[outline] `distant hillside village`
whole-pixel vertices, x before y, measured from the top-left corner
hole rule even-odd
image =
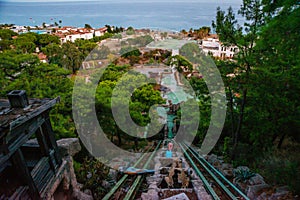
[[[115,27],[106,25],[106,26],[99,28],[93,28],[87,24],[84,28],[68,26],[63,26],[63,27],[45,24],[41,27],[36,27],[24,26],[12,25],[6,28],[8,28],[19,34],[30,32],[34,32],[40,34],[49,34],[54,35],[59,37],[61,44],[68,42],[74,42],[78,39],[88,40],[97,37],[103,36],[105,33],[113,31]],[[238,47],[229,45],[225,46],[219,39],[218,35],[209,33],[210,30],[203,35],[195,37],[194,33],[202,29],[202,28],[206,29],[208,27],[203,27],[195,31],[192,34],[184,31],[184,30],[177,34],[182,34],[185,39],[192,39],[197,40],[199,46],[205,53],[210,55],[217,59],[225,60],[226,59],[232,59],[239,51]],[[156,34],[157,35],[153,35],[155,40],[159,39],[163,40],[167,38]],[[145,32],[145,28],[141,30],[136,30],[136,34],[137,33]],[[119,29],[124,31],[127,29],[121,28]]]
[[[30,32],[34,32],[40,34],[50,34],[58,36],[60,39],[61,43],[64,43],[68,41],[73,42],[77,39],[84,39],[86,40],[91,39],[94,37],[101,36],[105,34],[108,30],[108,27],[104,27],[96,29],[92,28],[93,27],[87,28],[81,28],[69,26],[59,27],[53,27],[46,24],[44,26],[47,28],[43,29],[38,29],[35,27],[18,26],[16,25],[12,26],[10,29],[19,34]]]

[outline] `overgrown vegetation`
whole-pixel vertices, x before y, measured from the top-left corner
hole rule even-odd
[[[87,189],[91,190],[92,194],[95,199],[100,199],[107,193],[107,189],[111,187],[109,183],[110,182],[105,182],[104,181],[109,178],[109,167],[106,166],[104,161],[101,161],[93,158],[89,158],[85,157],[82,163],[81,163],[75,161],[74,163],[74,167],[76,174],[77,181],[83,184],[83,190]],[[105,186],[106,188],[102,185],[106,185],[104,183],[109,184]]]
[[[300,94],[300,11],[299,2],[294,0],[271,1],[267,0],[244,0],[238,13],[245,21],[244,25],[240,26],[231,7],[226,12],[218,8],[216,19],[213,24],[214,29],[224,45],[233,45],[238,47],[240,51],[233,61],[216,60],[215,62],[222,76],[226,88],[227,106],[227,117],[220,140],[214,151],[224,155],[225,160],[236,165],[247,165],[255,171],[262,173],[270,184],[287,185],[296,193],[300,191],[299,185],[300,175],[299,145],[300,141],[300,108],[299,104]],[[83,60],[96,45],[99,41],[113,36],[119,40],[121,36],[113,34],[124,29],[107,26],[109,31],[104,36],[96,37],[91,40],[78,40],[74,43],[69,43],[60,44],[59,39],[55,36],[30,33],[19,35],[7,29],[0,29],[0,83],[1,87],[0,96],[4,98],[9,91],[17,89],[25,89],[30,97],[40,98],[61,96],[61,103],[56,106],[51,113],[51,119],[57,138],[76,136],[76,130],[72,120],[71,103],[73,80]],[[153,40],[147,36],[123,41],[121,50],[122,58],[113,62],[105,72],[99,82],[95,98],[99,121],[104,131],[111,140],[119,145],[123,144],[134,139],[125,134],[116,126],[110,109],[112,92],[120,78],[135,64],[171,63],[171,52],[162,50],[153,50],[143,54],[137,49],[133,51],[133,45],[145,45]],[[150,122],[149,109],[153,104],[164,103],[159,93],[152,84],[147,84],[134,92],[130,102],[131,116],[135,122],[143,126]],[[189,81],[199,99],[198,103],[201,111],[201,119],[194,143],[200,145],[209,126],[211,109],[209,93],[204,80],[198,77],[190,77]],[[180,49],[181,56],[177,56],[177,69],[191,72],[193,67],[190,62],[186,60],[186,55],[200,51],[197,45],[187,44]],[[87,160],[80,164],[76,163],[79,179],[89,184],[84,170],[91,171],[89,167],[98,168],[98,161]],[[210,33],[210,27],[204,27],[197,30],[181,31],[185,34],[196,39],[202,39]],[[48,63],[43,63],[39,61],[36,50],[38,46],[39,51],[47,55]],[[241,181],[249,178],[253,174],[246,172],[240,172]],[[134,86],[134,75],[128,74],[125,80]],[[103,47],[104,54],[96,59],[101,59],[110,55],[110,50]],[[127,36],[135,34],[134,28],[129,27],[126,32]],[[102,193],[95,187],[95,193]],[[145,145],[143,139],[141,146]],[[94,187],[91,182],[90,188]]]
[[[296,183],[299,183],[299,174],[300,166],[298,160],[300,150],[298,145],[300,141],[299,134],[300,117],[299,97],[300,83],[299,85],[300,66],[299,51],[300,37],[299,32],[300,28],[299,17],[300,13],[299,2],[287,0],[279,1],[252,1],[244,0],[238,13],[245,21],[244,25],[240,26],[231,7],[226,12],[218,8],[216,20],[213,25],[223,44],[239,46],[240,51],[233,62],[223,61],[215,61],[221,72],[226,88],[228,103],[227,117],[222,136],[225,140],[220,141],[225,149],[221,150],[227,159],[236,165],[250,165],[254,170],[261,171],[271,183],[289,185],[294,192],[300,191]],[[284,146],[285,141],[295,141]],[[279,156],[284,152],[287,157]],[[221,149],[217,146],[216,150]]]

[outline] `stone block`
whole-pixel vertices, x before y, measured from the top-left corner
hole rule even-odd
[[[57,141],[57,144],[59,148],[60,152],[62,156],[66,156],[68,155],[73,156],[77,154],[81,149],[81,146],[78,138],[65,138]]]
[[[250,185],[254,185],[265,184],[264,178],[259,174],[255,174],[255,176],[251,177],[248,182],[249,182]]]
[[[160,198],[157,191],[155,190],[150,190],[146,193],[142,193],[141,198],[143,200],[151,200],[149,199],[154,200],[160,200]]]
[[[248,186],[246,189],[246,193],[248,197],[252,200],[253,198],[253,200],[258,198],[259,194],[263,189],[267,189],[270,188],[270,185],[266,184],[259,184],[261,185],[256,185]]]
[[[77,200],[93,200],[93,197],[89,195],[84,193],[77,189],[76,188],[73,192],[72,197],[72,199]]]

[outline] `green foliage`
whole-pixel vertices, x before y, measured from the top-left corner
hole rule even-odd
[[[193,70],[193,66],[191,62],[184,57],[180,55],[176,55],[168,58],[169,59],[169,63],[168,64],[173,66],[174,65],[175,65],[177,70],[179,71],[177,72],[183,73],[181,72],[186,71],[191,72]]]
[[[94,50],[97,45],[96,43],[90,40],[77,39],[75,42],[75,44],[83,55],[84,56],[86,57],[87,56],[93,51],[91,50]]]
[[[143,47],[147,45],[153,41],[154,41],[152,37],[149,35],[145,35],[147,36],[141,36],[127,39],[126,42],[127,44],[131,46],[131,45],[136,46]]]
[[[84,58],[83,55],[76,46],[76,45],[70,42],[67,42],[62,45],[62,49],[61,62],[62,66],[67,69],[72,70],[72,73],[75,74],[77,70],[81,67],[81,62],[82,62]]]
[[[48,45],[53,44],[60,44],[60,41],[58,37],[53,35],[45,34],[40,34],[29,32],[30,33],[26,33],[18,35],[16,39],[13,40],[13,43],[17,50],[22,50],[23,53],[32,53],[34,52],[36,47],[42,48]]]
[[[148,52],[144,52],[143,57],[143,58],[148,59],[149,59],[149,64],[157,62],[160,63],[165,63],[166,65],[170,65],[171,57],[171,51],[159,49],[153,49],[155,50],[151,50]]]
[[[120,53],[122,56],[122,57],[126,58],[132,56],[140,56],[141,54],[141,53],[137,48],[129,46],[125,46],[127,47],[122,47],[120,51]]]
[[[128,27],[126,31],[127,36],[128,35],[132,35],[135,34],[134,28],[132,27]]]
[[[17,36],[18,34],[11,30],[7,29],[0,29],[0,38],[3,40],[11,40],[13,36]]]
[[[57,138],[70,137],[76,137],[75,131],[75,127],[71,118],[72,112],[71,107],[72,86],[72,82],[67,76],[69,75],[70,71],[60,68],[56,65],[40,64],[36,65],[24,70],[16,79],[7,86],[3,92],[3,96],[7,93],[12,90],[20,90],[22,89],[27,91],[27,95],[32,98],[54,98],[60,95],[61,99],[59,104],[55,106],[50,114],[54,132],[55,132]],[[31,76],[30,80],[28,80],[28,76]]]
[[[12,47],[10,46],[14,43],[10,40],[0,40],[0,49],[1,51],[6,50],[8,50]]]
[[[107,26],[107,32],[109,33],[113,33],[112,27],[109,25],[105,25],[106,28]]]
[[[105,25],[106,28],[107,26],[107,32],[110,33],[119,33],[124,31],[124,28],[122,27],[116,27],[108,25]]]
[[[204,61],[200,59],[205,55],[200,51],[200,49],[197,44],[198,43],[188,43],[184,45],[179,49],[180,56],[181,54],[186,60],[187,58],[188,62],[197,63],[199,64],[204,62]]]
[[[60,46],[61,45],[50,43],[52,44],[49,44],[41,49],[44,54],[47,55],[48,61],[51,64],[56,64],[60,66],[62,66],[61,59],[62,61],[62,50]]]
[[[188,34],[189,37],[193,37],[195,39],[202,39],[206,37],[210,34],[211,28],[206,26],[204,26],[198,29],[190,29],[189,33]],[[188,33],[184,30],[182,30],[181,33],[186,34]]]
[[[91,39],[92,41],[97,43],[98,42],[102,40],[104,40],[113,36],[113,34],[108,32],[108,33],[103,34],[105,35],[93,37],[93,39]]]
[[[13,81],[19,76],[21,71],[25,69],[29,69],[39,63],[37,56],[29,54],[21,54],[15,51],[11,50],[0,53],[0,66],[1,70],[4,74],[8,84],[12,81]],[[5,89],[3,88],[2,92]]]
[[[221,41],[226,42],[233,44],[237,44],[237,41],[242,33],[241,30],[242,32],[241,28],[237,27],[237,21],[235,18],[234,12],[233,11],[231,7],[228,8],[228,12],[227,14],[218,7],[217,10],[216,23],[214,20],[212,24],[212,25],[216,32],[219,36]]]
[[[109,54],[111,53],[109,48],[106,46],[102,45],[102,46],[99,47],[99,46],[96,48],[91,52],[94,57],[93,59],[106,59]]]
[[[148,64],[154,64],[155,62],[156,61],[152,58],[150,58]]]
[[[228,161],[228,155],[230,155],[230,152],[229,152],[231,144],[232,144],[231,139],[230,137],[225,137],[224,139],[223,150],[224,160],[227,161]]]
[[[112,34],[108,34],[92,40],[80,40],[73,43],[68,42],[61,45],[58,37],[53,35],[45,34],[27,33],[19,35],[9,30],[0,29],[1,40],[0,44],[2,52],[0,52],[0,79],[1,87],[0,96],[5,97],[8,92],[12,90],[26,90],[29,98],[53,98],[60,96],[61,101],[51,111],[50,116],[54,131],[57,138],[68,137],[76,137],[76,132],[72,117],[72,106],[71,102],[73,81],[69,77],[71,72],[75,74],[84,59],[96,46],[95,42],[112,36]],[[49,63],[44,64],[40,62],[37,56],[33,54],[38,46],[42,52],[47,55]],[[12,39],[13,36],[18,36],[14,39]],[[14,49],[10,50],[11,45]]]
[[[32,53],[34,52],[36,47],[35,43],[37,40],[37,38],[35,34],[27,33],[25,34],[20,35],[15,39],[14,40],[14,46],[18,49],[22,51],[22,53]]]
[[[30,32],[26,32],[28,33],[20,34],[18,35],[17,39],[22,39],[23,41],[23,39],[29,42],[31,42],[36,43],[38,40],[38,34],[36,33]]]
[[[124,65],[125,66],[117,66],[113,64],[110,64],[106,69],[103,74],[100,80],[101,81],[108,81],[108,80],[117,82],[122,75],[126,72],[128,71],[128,66]]]
[[[153,85],[149,84],[148,84],[146,85],[145,85],[140,88],[136,89],[132,95],[132,101],[135,102],[137,101],[145,103],[147,109],[148,108],[149,110],[150,106],[151,106],[158,103],[159,104],[160,104],[164,102],[162,99],[159,91],[153,90]]]
[[[111,38],[122,39],[122,35],[120,34],[116,34]]]
[[[97,88],[96,95],[96,104],[97,116],[100,124],[105,133],[112,138],[115,135],[117,135],[119,139],[119,144],[121,144],[121,138],[126,140],[126,138],[129,140],[134,139],[125,135],[115,124],[111,109],[111,103],[112,93],[115,88],[116,84],[120,83],[121,77],[124,84],[119,85],[120,89],[115,95],[114,97],[118,105],[114,105],[119,109],[123,109],[124,97],[129,95],[125,92],[130,88],[135,88],[136,86],[137,80],[142,80],[146,81],[145,75],[140,74],[131,72],[129,73],[125,73],[129,70],[128,66],[118,66],[111,64],[104,72],[102,77]],[[131,100],[129,103],[129,112],[131,117],[134,122],[142,126],[147,125],[150,121],[150,107],[156,104],[164,103],[164,101],[161,97],[159,92],[154,90],[152,84],[147,84],[143,86],[135,89],[132,95]],[[124,119],[124,123],[126,123],[126,119]]]
[[[50,115],[53,126],[53,128],[57,138],[64,137],[75,137],[75,127],[72,121],[71,114],[71,103],[72,85],[72,81],[67,77],[71,72],[56,65],[40,63],[36,55],[28,54],[23,54],[17,51],[10,50],[0,53],[0,81],[2,87],[1,89],[0,96],[6,97],[6,94],[12,90],[27,90],[27,95],[31,98],[53,98],[60,96],[62,101],[56,106],[55,106]]]
[[[92,26],[89,24],[85,24],[84,28],[88,29],[92,29]]]
[[[107,189],[103,188],[102,185],[102,181],[106,180],[108,177],[109,171],[109,167],[107,167],[103,161],[92,159],[85,158],[82,164],[80,163],[74,162],[74,168],[76,173],[76,177],[78,182],[83,184],[83,189],[90,189],[92,192],[94,198],[96,199],[100,199],[107,193]]]
[[[234,176],[237,181],[240,181],[245,183],[248,180],[256,175],[256,174],[252,172],[249,170],[240,169],[238,170],[234,170]]]
[[[17,35],[18,34],[8,29],[0,29],[0,49],[1,51],[10,49],[10,45],[14,44],[13,43],[13,41],[12,37]]]
[[[195,93],[198,98],[203,100],[204,101],[210,100],[209,99],[209,92],[206,84],[204,80],[205,79],[195,77],[191,77],[189,80],[189,82],[191,85]]]
[[[259,167],[259,172],[266,180],[266,182],[271,183],[278,185],[288,185],[291,190],[297,195],[300,190],[300,177],[299,162],[300,164],[299,155],[299,144],[297,144],[290,142],[288,147],[282,151],[271,149],[263,154],[263,157],[257,159],[256,162],[258,169]]]
[[[40,48],[44,47],[48,45],[55,44],[60,44],[60,41],[58,36],[56,36],[48,34],[38,34],[37,37],[36,45],[40,47]]]
[[[230,153],[234,163],[243,163],[249,166],[254,159],[265,160],[261,166],[258,160],[255,164],[269,179],[277,184],[289,184],[295,192],[300,179],[297,175],[291,181],[292,174],[298,174],[296,168],[299,167],[299,162],[292,162],[297,156],[293,152],[289,161],[285,161],[284,156],[279,159],[269,158],[260,152],[270,151],[271,156],[277,149],[284,152],[284,143],[288,137],[299,142],[299,129],[300,125],[299,114],[299,78],[300,73],[299,44],[300,40],[299,29],[300,9],[296,2],[287,0],[279,1],[266,1],[244,0],[239,13],[245,20],[244,26],[239,26],[231,8],[227,13],[218,9],[216,22],[214,22],[214,27],[222,42],[227,45],[236,45],[241,50],[235,58],[235,62],[218,61],[216,63],[222,75],[226,88],[228,103],[228,112],[223,133],[224,143],[224,148]],[[227,145],[227,141],[232,141],[233,147]]]

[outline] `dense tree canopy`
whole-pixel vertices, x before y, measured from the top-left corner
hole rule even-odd
[[[19,89],[26,90],[29,98],[53,98],[60,96],[61,101],[51,112],[51,119],[56,137],[72,137],[76,136],[76,132],[72,117],[72,106],[71,104],[73,81],[71,74],[75,74],[81,65],[81,63],[89,53],[95,48],[96,44],[93,40],[79,40],[74,43],[65,43],[61,45],[58,37],[47,34],[25,33],[20,35],[8,29],[0,29],[0,79],[1,87],[0,96],[4,98],[9,91]],[[43,53],[47,56],[48,63],[41,63],[37,55],[39,51]],[[101,40],[112,35],[104,35],[96,39]]]
[[[299,191],[299,172],[300,160],[295,155],[300,152],[297,148],[292,151],[293,147],[299,147],[300,137],[300,107],[299,102],[300,96],[300,11],[299,2],[295,0],[282,0],[278,1],[264,0],[243,0],[237,18],[231,7],[224,11],[217,7],[217,15],[213,23],[213,28],[224,46],[234,45],[238,47],[239,51],[232,61],[216,60],[215,62],[220,72],[226,88],[227,104],[227,117],[219,145],[214,149],[217,153],[221,152],[226,160],[236,165],[241,164],[246,164],[264,171],[268,178],[278,184],[287,184],[295,191]],[[9,91],[17,89],[25,89],[30,97],[43,98],[61,96],[61,103],[56,106],[51,113],[51,119],[57,137],[69,137],[76,136],[76,132],[72,117],[71,103],[73,79],[81,65],[82,61],[89,55],[92,59],[105,59],[109,57],[112,62],[115,57],[106,45],[97,47],[97,42],[110,37],[125,29],[106,25],[108,33],[90,40],[78,40],[73,43],[69,42],[61,44],[58,37],[46,34],[42,35],[34,33],[17,34],[10,30],[0,28],[0,73],[1,97],[5,97]],[[104,131],[112,141],[116,135],[120,144],[127,139],[132,140],[115,123],[111,108],[112,95],[117,84],[123,77],[126,87],[135,87],[137,78],[146,79],[144,75],[140,74],[128,73],[131,66],[140,61],[142,56],[149,60],[154,58],[161,62],[167,58],[171,58],[171,53],[160,50],[153,50],[142,55],[141,51],[133,46],[144,46],[154,40],[149,35],[123,41],[119,52],[123,60],[130,61],[129,65],[119,65],[112,64],[107,67],[98,83],[95,99],[96,103],[97,116]],[[129,106],[131,119],[142,127],[150,123],[151,105],[164,103],[158,91],[154,89],[154,84],[146,84],[135,89],[130,99]],[[196,135],[195,144],[201,143],[209,126],[211,107],[210,97],[204,79],[197,77],[192,77],[188,79],[199,101],[201,120]],[[177,66],[178,71],[182,71],[181,66],[186,67],[190,73],[193,69],[192,63],[198,63],[199,57],[188,59],[188,55],[201,55],[197,43],[190,43],[183,46],[180,50],[181,56],[173,56],[173,64]],[[181,32],[197,39],[202,39],[211,33],[209,26]],[[117,92],[115,97],[119,99],[120,104],[124,103],[125,89]],[[38,55],[39,51],[47,55],[48,63],[39,62]],[[127,36],[135,34],[135,30],[130,26],[126,31]],[[238,18],[243,18],[244,25],[239,23]],[[287,173],[280,173],[283,168],[287,170]],[[86,82],[86,78],[82,76],[82,83]],[[272,172],[276,173],[276,177],[272,177]],[[277,156],[283,159],[278,162]],[[167,37],[162,32],[161,37]],[[90,28],[87,23],[85,28]],[[120,35],[114,36],[120,39]],[[89,78],[94,79],[93,74]]]
[[[300,164],[294,153],[289,153],[279,162],[271,160],[277,151],[283,151],[284,141],[299,141],[299,128],[300,124],[299,117],[299,91],[300,61],[299,57],[300,27],[299,2],[290,0],[272,1],[244,0],[239,13],[244,18],[245,24],[240,27],[231,8],[229,8],[227,14],[218,7],[216,20],[213,25],[221,40],[225,44],[232,44],[238,46],[240,51],[234,62],[221,61],[217,62],[227,89],[228,105],[228,113],[223,135],[226,139],[226,155],[230,155],[235,162],[248,164],[247,160],[252,160],[252,164],[264,168],[271,166],[272,170],[278,172],[284,168],[289,169],[289,165],[299,166]],[[292,176],[279,175],[273,179],[271,173],[267,177],[276,183],[287,184],[294,190],[298,190],[297,181],[299,182],[299,171]],[[263,156],[268,156],[268,162],[261,162]],[[293,147],[285,146],[285,149]]]

